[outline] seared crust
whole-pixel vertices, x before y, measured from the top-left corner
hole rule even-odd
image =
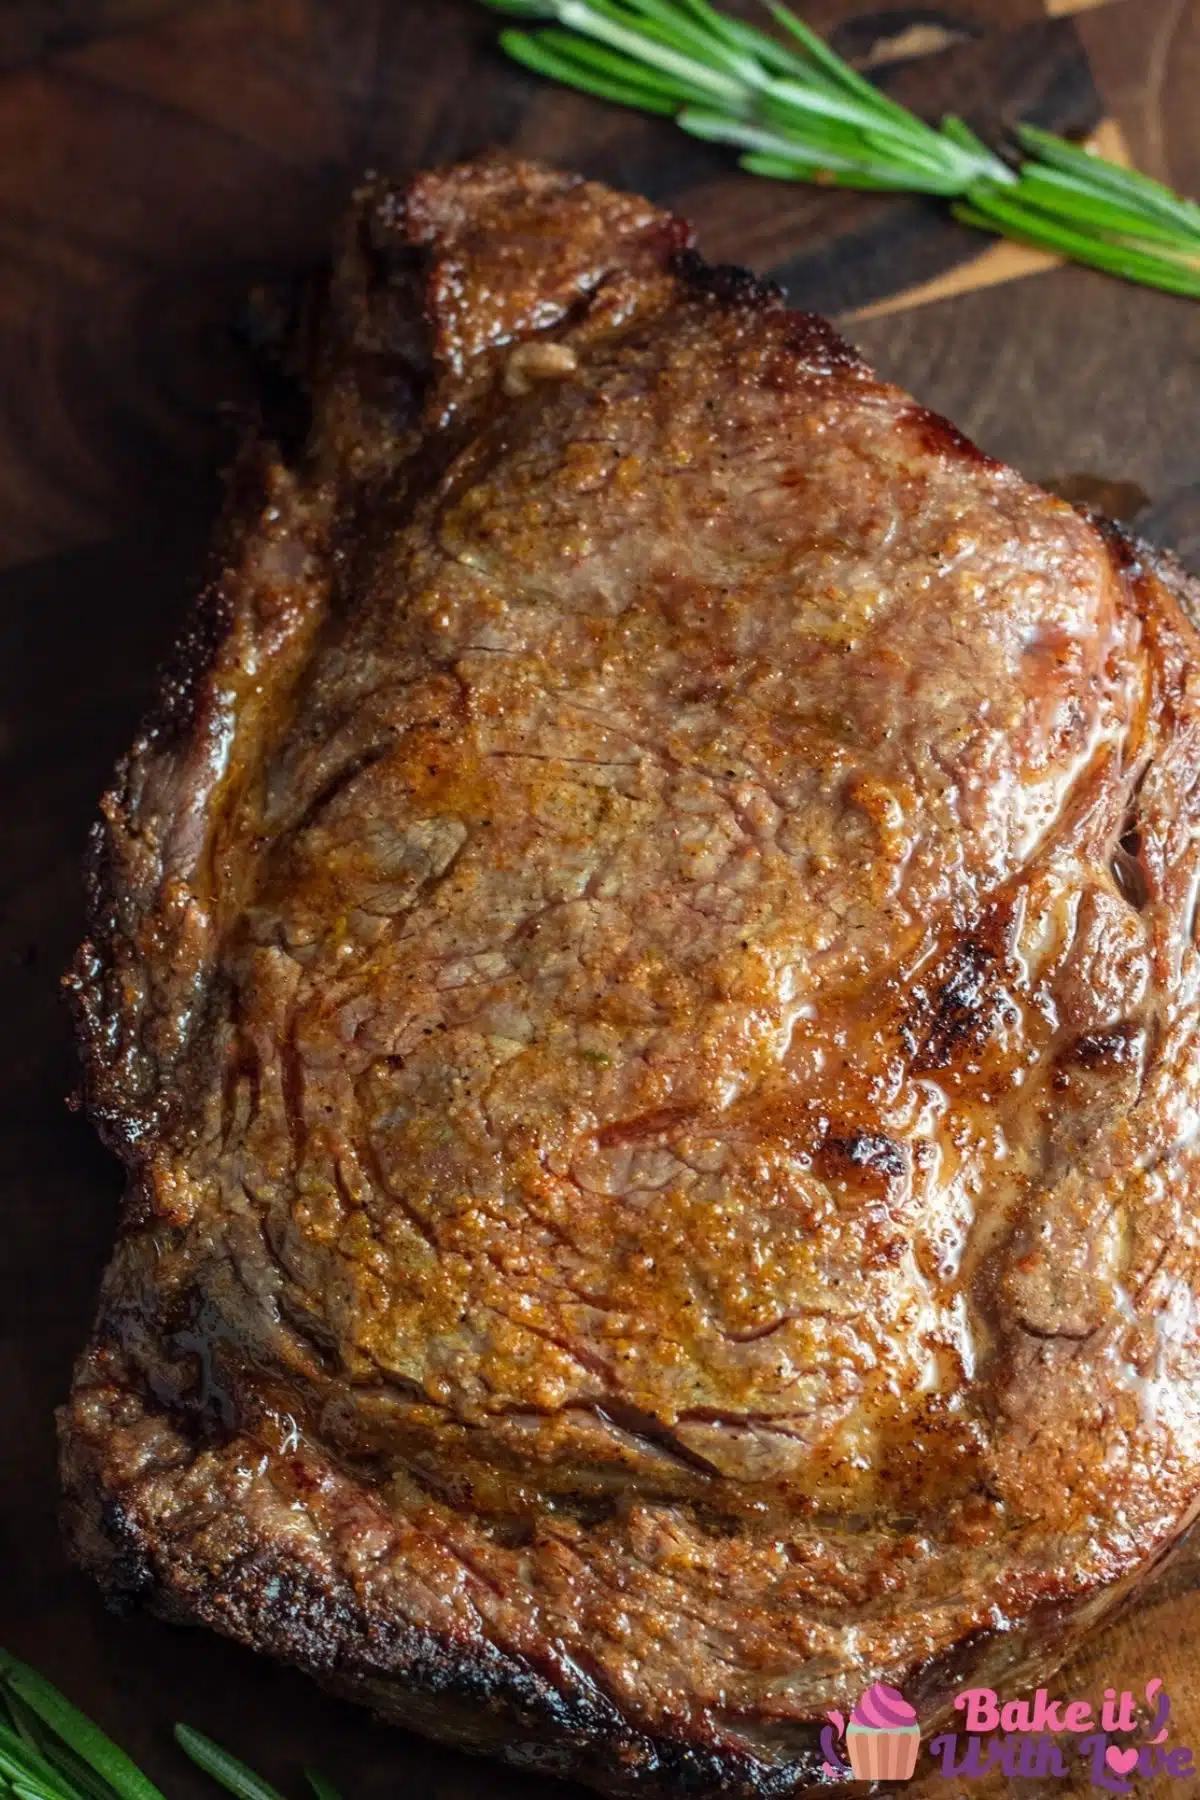
[[[298,470],[257,449],[235,475],[218,569],[160,706],[106,799],[91,870],[92,931],[72,975],[91,1114],[130,1170],[127,1219],[61,1431],[70,1541],[107,1589],[282,1656],[427,1733],[624,1793],[795,1794],[821,1781],[820,1720],[877,1677],[903,1687],[931,1728],[955,1687],[1042,1672],[1147,1576],[1195,1512],[1200,1489],[1194,1193],[1200,1076],[1194,912],[1200,869],[1196,584],[1110,527],[1034,490],[872,374],[833,332],[742,272],[707,269],[678,220],[579,180],[496,156],[357,198],[313,359],[314,439]]]

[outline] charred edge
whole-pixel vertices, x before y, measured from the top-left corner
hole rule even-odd
[[[907,1171],[908,1163],[903,1148],[894,1140],[886,1136],[859,1129],[846,1136],[832,1136],[827,1138],[822,1146],[823,1160],[841,1162],[853,1168],[877,1173],[888,1179],[901,1179]]]
[[[325,259],[285,281],[258,284],[246,297],[233,320],[230,335],[248,362],[254,378],[259,432],[276,444],[287,467],[296,467],[302,460],[313,429],[312,377],[331,279],[330,260]]]
[[[205,697],[204,690],[233,627],[234,609],[221,577],[240,530],[268,502],[270,455],[267,446],[252,442],[243,449],[231,474],[221,527],[209,557],[209,576],[193,603],[182,632],[159,675],[155,696],[131,752],[118,763],[107,803],[118,816],[128,807],[139,764],[150,752],[169,751],[198,729]],[[100,820],[91,827],[84,863],[85,914],[87,938],[65,980],[81,1041],[88,1046],[93,1075],[99,1074],[102,1035],[96,1005],[119,929],[116,901],[121,875],[113,827]],[[101,1131],[106,1127],[102,1104],[93,1114]]]
[[[802,311],[792,311],[787,314],[788,324],[788,346],[794,353],[832,373],[874,379],[871,367],[856,349],[843,338],[830,321],[821,315]]]
[[[104,960],[90,935],[80,946],[62,982],[80,1058],[80,1085],[67,1099],[72,1111],[84,1111],[107,1146],[113,1148],[109,1135],[117,1123],[102,1099],[105,1027],[105,1011],[103,1003]],[[98,823],[90,829],[84,872],[85,904],[92,933],[101,929],[97,917],[100,905],[94,868],[102,853],[103,828]]]
[[[250,1549],[215,1572],[209,1564],[176,1557],[162,1574],[163,1552],[126,1500],[108,1499],[88,1526],[106,1542],[103,1554],[76,1539],[76,1552],[100,1579],[110,1605],[118,1610],[145,1609],[173,1623],[201,1623],[247,1646],[303,1669],[337,1692],[436,1734],[438,1706],[470,1709],[462,1735],[476,1727],[476,1737],[462,1746],[546,1767],[606,1787],[673,1800],[680,1795],[726,1800],[780,1800],[820,1780],[820,1755],[815,1746],[784,1764],[769,1764],[750,1754],[667,1733],[651,1735],[637,1730],[577,1662],[562,1664],[519,1657],[484,1640],[446,1637],[365,1610],[344,1584],[269,1550]]]
[[[117,927],[92,917],[92,935],[81,946],[62,983],[72,1020],[80,1070],[80,1083],[66,1101],[72,1111],[83,1111],[104,1145],[123,1163],[129,1176],[122,1216],[127,1224],[148,1216],[145,1182],[150,1143],[160,1118],[145,1093],[134,1092],[128,1083],[130,1046],[126,1041],[120,1011],[121,965],[114,948]],[[99,839],[103,829],[96,826],[94,835]],[[101,911],[101,901],[95,901],[96,913]]]
[[[650,228],[657,241],[665,264],[669,265],[674,258],[696,250],[696,234],[690,221],[680,216],[669,216],[664,223]]]
[[[261,1653],[292,1664],[349,1698],[462,1747],[583,1779],[602,1789],[666,1800],[789,1800],[822,1782],[816,1726],[797,1725],[798,1742],[785,1761],[770,1760],[727,1739],[716,1740],[703,1721],[646,1730],[631,1722],[592,1672],[585,1651],[529,1657],[502,1648],[480,1633],[441,1633],[364,1603],[359,1592],[324,1560],[318,1566],[240,1533],[240,1543],[214,1563],[203,1542],[197,1555],[187,1543],[162,1535],[138,1507],[139,1479],[115,1486],[106,1472],[104,1445],[68,1406],[59,1414],[65,1533],[73,1557],[98,1583],[115,1611],[145,1610],[174,1624],[202,1624]],[[147,1416],[167,1416],[144,1389],[130,1387],[117,1362],[104,1365],[102,1387],[121,1413],[121,1394]],[[159,1465],[150,1480],[185,1476],[197,1446],[190,1446],[182,1462]]]
[[[724,304],[749,310],[782,310],[785,297],[782,289],[774,282],[761,280],[746,268],[736,265],[711,265],[693,247],[673,251],[669,256],[669,269],[696,293]]]
[[[1139,556],[1154,572],[1162,586],[1177,604],[1187,625],[1200,632],[1200,577],[1186,569],[1176,556],[1169,552],[1148,545],[1138,539]]]
[[[257,518],[271,498],[270,473],[275,464],[272,445],[252,439],[243,446],[229,474],[225,500],[213,545],[207,556],[200,591],[184,627],[159,676],[156,695],[143,724],[131,759],[120,770],[126,780],[136,758],[150,749],[173,749],[196,727],[204,697],[204,687],[233,628],[235,609],[226,587],[225,575],[238,550],[247,523]]]
[[[1101,1071],[1128,1066],[1140,1062],[1144,1035],[1140,1027],[1129,1021],[1103,1031],[1081,1035],[1063,1049],[1056,1060],[1062,1067],[1074,1066],[1091,1071]]]
[[[1125,596],[1154,651],[1151,661],[1154,672],[1150,704],[1160,741],[1169,741],[1181,727],[1187,667],[1200,655],[1195,633],[1200,629],[1200,580],[1188,574],[1176,559],[1146,543],[1104,516],[1092,514],[1091,518],[1124,589]],[[1136,816],[1137,801],[1149,769],[1148,759],[1137,779],[1111,867],[1119,892],[1138,912],[1160,897],[1160,884],[1145,854],[1145,841]]]
[[[1143,618],[1152,592],[1166,592],[1175,600],[1188,622],[1195,628],[1200,624],[1200,580],[1188,574],[1174,557],[1141,539],[1121,524],[1094,508],[1081,505],[1074,509],[1092,524],[1100,537],[1114,567]]]
[[[151,751],[170,750],[198,727],[207,682],[233,627],[233,606],[220,578],[225,551],[240,525],[265,503],[267,451],[256,444],[243,452],[232,474],[221,540],[210,553],[210,577],[193,603],[181,633],[160,672],[155,695],[131,752],[118,762],[106,803],[119,816],[128,808],[139,764]],[[117,931],[115,896],[119,875],[113,826],[99,820],[91,827],[84,863],[86,922],[92,945],[86,947],[71,981],[96,979],[99,959]]]
[[[1155,554],[1144,543],[1117,521],[1093,506],[1079,503],[1074,509],[1093,525],[1102,539],[1112,559],[1122,574],[1131,580],[1137,580],[1145,573],[1147,555]]]
[[[1109,521],[1096,522],[1130,603],[1151,644],[1160,647],[1154,658],[1156,674],[1151,702],[1152,713],[1157,715],[1161,736],[1168,738],[1179,728],[1183,692],[1182,669],[1196,656],[1195,632],[1200,623],[1200,582],[1187,576],[1178,565]],[[1134,867],[1140,869],[1146,892],[1135,873],[1133,894],[1125,896],[1140,909],[1156,892],[1157,884],[1146,865],[1140,831],[1131,852]],[[1148,763],[1142,770],[1130,800],[1130,818],[1148,772]],[[1122,832],[1121,851],[1129,849]]]
[[[962,458],[985,470],[1002,471],[1006,465],[984,452],[956,426],[944,417],[928,408],[914,404],[901,415],[900,423],[908,425],[914,432],[922,449],[932,455],[942,455]]]
[[[134,1520],[120,1498],[107,1498],[102,1504],[99,1522],[101,1534],[111,1549],[105,1571],[105,1597],[112,1610],[128,1614],[151,1594],[155,1584],[153,1571],[143,1546]]]
[[[794,354],[829,371],[870,377],[870,366],[825,317],[810,312],[787,309],[785,290],[773,280],[757,278],[752,272],[736,265],[709,265],[698,252],[690,249],[676,253],[668,260],[671,271],[695,293],[738,311],[778,314],[785,325],[785,344]]]
[[[433,246],[413,238],[409,227],[407,194],[388,185],[380,188],[369,189],[356,196],[355,245],[361,257],[369,285],[381,291],[400,283],[406,287],[424,282],[433,261]]]
[[[980,1042],[989,1032],[994,1009],[987,1001],[987,992],[996,961],[994,952],[978,941],[967,939],[954,947],[948,972],[933,994],[932,1005],[920,1006],[901,1029],[901,1037],[917,1072],[928,1072],[947,1067],[959,1049]],[[918,1002],[925,997],[918,989]]]

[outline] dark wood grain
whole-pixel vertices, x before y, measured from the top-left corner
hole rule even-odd
[[[56,979],[80,931],[78,860],[97,796],[151,691],[154,668],[175,630],[219,493],[218,471],[261,393],[233,324],[252,286],[287,277],[319,256],[353,175],[368,163],[405,167],[501,141],[652,193],[693,213],[711,254],[785,272],[797,301],[848,310],[976,256],[980,244],[922,203],[860,199],[754,182],[669,127],[554,91],[496,56],[493,18],[468,0],[61,0],[0,8],[0,252],[0,958],[0,1185],[7,1229],[1,1235],[0,1392],[6,1480],[0,1487],[0,1640],[43,1664],[129,1744],[173,1796],[212,1793],[173,1752],[165,1727],[180,1715],[226,1739],[292,1791],[300,1764],[315,1760],[344,1778],[349,1800],[534,1796],[564,1791],[378,1729],[299,1679],[206,1636],[108,1618],[57,1546],[51,1415],[84,1332],[117,1203],[115,1169],[64,1103],[74,1064]],[[875,361],[998,453],[1038,476],[1080,472],[1137,484],[1150,498],[1138,527],[1200,561],[1200,309],[1072,269],[848,326]],[[931,112],[952,99],[985,121],[1020,113],[1079,128],[1113,116],[1141,163],[1200,190],[1200,8],[1174,0],[1126,0],[1048,21],[1042,0],[953,0],[928,8],[814,2],[805,12],[909,101]],[[1183,1682],[1200,1654],[1200,1607],[1177,1593],[1101,1643],[1077,1675],[1082,1684],[1159,1661]],[[911,55],[913,21],[942,31],[943,55]],[[1193,1741],[1200,1743],[1200,1683],[1192,1677]]]
[[[102,36],[135,28],[193,1],[191,0],[6,0],[0,15],[0,70],[12,68],[95,40]]]

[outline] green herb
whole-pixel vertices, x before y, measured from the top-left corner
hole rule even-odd
[[[117,1745],[40,1674],[0,1649],[0,1800],[165,1800],[160,1791]],[[276,1790],[213,1741],[189,1727],[180,1724],[175,1730],[176,1739],[188,1756],[239,1800],[283,1800]],[[304,1771],[317,1800],[341,1800],[336,1789],[318,1772]]]
[[[600,98],[670,117],[692,135],[738,147],[742,167],[759,176],[860,189],[925,193],[947,198],[960,221],[1144,284],[1200,298],[1200,208],[1163,185],[1030,125],[1016,128],[1025,159],[1015,169],[959,119],[948,114],[936,129],[894,101],[844,62],[785,4],[764,0],[781,38],[724,15],[707,0],[485,0],[496,12],[546,25],[538,32],[509,27],[500,42],[512,57],[540,74]]]
[[[317,1800],[342,1800],[338,1790],[318,1771],[311,1769],[305,1769],[305,1776],[310,1785]]]
[[[75,1786],[83,1787],[93,1800],[104,1790],[122,1800],[164,1800],[159,1790],[108,1737],[41,1675],[5,1652],[0,1652],[0,1680],[14,1740],[3,1747],[12,1754],[20,1744],[31,1761],[28,1769],[14,1773],[0,1761],[0,1769],[16,1795],[26,1787],[49,1800],[68,1800]]]
[[[960,220],[1139,283],[1200,299],[1200,207],[1138,171],[1124,169],[1033,126],[1020,126],[1016,134],[1033,159],[1022,165],[1017,183],[1000,190],[988,182],[975,183],[952,209]]]
[[[175,1740],[191,1760],[239,1800],[283,1800],[277,1790],[258,1776],[244,1764],[199,1731],[184,1724],[176,1724],[174,1731]]]

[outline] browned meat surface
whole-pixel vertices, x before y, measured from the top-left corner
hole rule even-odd
[[[120,771],[97,846],[92,936],[73,975],[94,1117],[129,1169],[128,1210],[62,1433],[74,1549],[107,1588],[289,1658],[420,1728],[617,1791],[790,1794],[819,1776],[816,1724],[878,1677],[904,1689],[929,1727],[955,1685],[1048,1667],[1162,1558],[1200,1500],[1198,1280],[1200,664],[1186,578],[991,460],[865,366],[828,327],[737,272],[705,269],[680,225],[642,201],[496,157],[359,197],[317,339],[312,446],[295,469],[260,450],[236,476],[221,567],[159,714]]]

